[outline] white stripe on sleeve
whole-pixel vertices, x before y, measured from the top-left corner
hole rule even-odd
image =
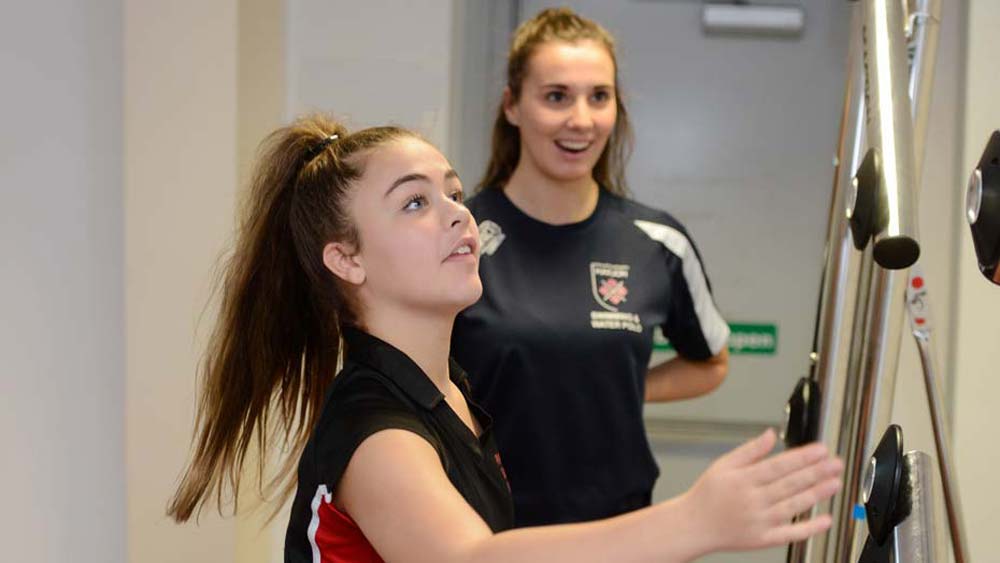
[[[634,224],[648,236],[663,245],[682,260],[682,271],[688,286],[701,329],[712,355],[718,355],[727,344],[730,331],[728,325],[717,309],[711,294],[700,262],[688,238],[680,231],[670,226],[637,219]]]

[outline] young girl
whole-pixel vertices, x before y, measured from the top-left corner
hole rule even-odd
[[[238,493],[239,477],[250,445],[263,456],[277,444],[287,444],[298,464],[297,488],[286,538],[286,562],[421,561],[687,561],[713,550],[757,548],[798,540],[828,527],[828,516],[791,525],[788,519],[834,493],[841,464],[816,445],[764,459],[776,440],[771,431],[718,460],[685,495],[646,509],[601,522],[514,530],[509,492],[487,414],[469,400],[466,375],[448,356],[454,315],[478,299],[482,290],[477,272],[479,248],[476,226],[462,202],[462,185],[444,156],[417,135],[399,128],[379,127],[351,133],[327,117],[308,117],[272,134],[253,181],[247,215],[224,280],[222,312],[206,358],[194,457],[168,510],[177,521],[185,521],[207,501]],[[333,377],[341,352],[344,367]]]
[[[468,203],[484,237],[480,269],[485,297],[458,317],[452,345],[457,359],[471,374],[472,398],[497,418],[496,438],[509,473],[518,526],[583,521],[608,517],[649,505],[658,470],[647,440],[643,418],[643,401],[673,401],[707,394],[722,382],[728,368],[728,326],[717,309],[698,252],[683,226],[673,216],[625,199],[624,166],[631,129],[619,86],[613,38],[603,28],[565,8],[545,10],[521,25],[514,34],[508,58],[507,85],[494,127],[492,157],[479,193]],[[677,351],[677,357],[650,367],[654,331],[659,326]]]

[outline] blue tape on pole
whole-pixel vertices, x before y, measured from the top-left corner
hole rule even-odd
[[[864,506],[861,504],[855,504],[853,512],[853,518],[856,520],[865,520],[866,516],[866,512]]]

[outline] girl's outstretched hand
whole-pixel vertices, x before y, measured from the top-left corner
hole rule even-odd
[[[824,445],[816,443],[793,449],[771,457],[766,456],[775,447],[776,437],[774,431],[769,429],[761,435],[717,459],[682,497],[682,502],[694,521],[692,529],[706,532],[704,547],[706,551],[725,551],[754,549],[775,546],[801,540],[829,528],[831,520],[828,514],[793,523],[792,518],[833,495],[840,487],[843,463],[831,456]]]

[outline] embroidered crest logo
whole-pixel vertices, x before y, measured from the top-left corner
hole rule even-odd
[[[599,305],[608,311],[617,312],[619,305],[627,300],[629,290],[625,284],[629,274],[629,265],[590,262],[590,278],[593,296]]]
[[[478,225],[480,241],[480,255],[493,255],[504,240],[506,236],[498,224],[490,220],[484,220]]]

